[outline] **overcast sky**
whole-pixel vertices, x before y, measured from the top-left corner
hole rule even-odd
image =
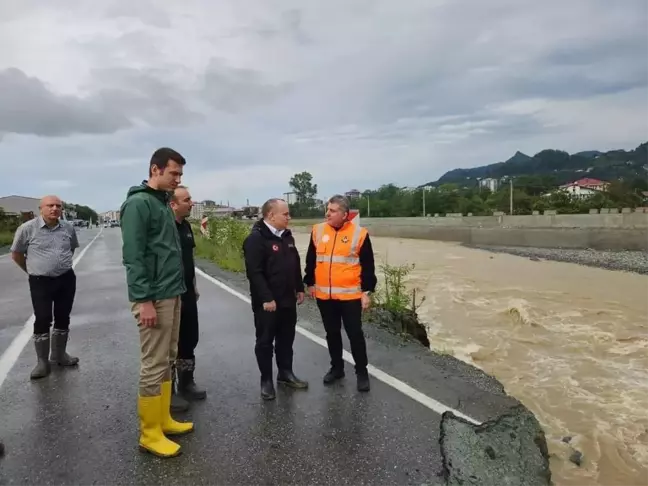
[[[54,192],[68,201],[87,204],[100,211],[118,208],[129,186],[146,179],[149,157],[158,146],[170,146],[187,157],[184,180],[197,200],[208,198],[234,204],[257,203],[286,192],[292,174],[305,170],[313,174],[322,198],[354,188],[374,188],[386,182],[413,186],[439,178],[446,170],[507,160],[517,149],[532,155],[544,148],[570,150],[633,148],[648,138],[648,14],[645,0],[218,0],[62,0],[55,2],[2,0],[0,6],[0,195],[17,194],[36,197]]]

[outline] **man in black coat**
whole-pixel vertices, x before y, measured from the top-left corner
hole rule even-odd
[[[296,377],[292,370],[293,348],[297,318],[296,304],[301,304],[304,300],[304,286],[302,281],[300,257],[291,232],[287,227],[290,217],[288,204],[282,199],[272,198],[262,205],[262,219],[257,222],[243,244],[247,277],[249,281],[252,307],[256,331],[256,339],[255,352],[261,376],[261,394],[264,400],[272,400],[276,397],[272,376],[273,343],[278,371],[277,382],[295,388],[308,388],[308,383]]]

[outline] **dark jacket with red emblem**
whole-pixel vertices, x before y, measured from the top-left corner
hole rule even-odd
[[[249,281],[252,306],[254,310],[262,307],[263,303],[275,301],[278,307],[289,307],[296,305],[296,293],[305,291],[302,280],[300,256],[295,246],[295,241],[290,230],[286,229],[280,237],[273,233],[263,220],[255,222],[250,234],[245,239],[243,247],[247,277]]]

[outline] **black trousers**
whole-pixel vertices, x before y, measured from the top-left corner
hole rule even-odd
[[[181,313],[179,331],[178,352],[177,359],[188,360],[195,360],[194,352],[198,343],[199,337],[198,310],[195,291],[191,289],[181,296]]]
[[[366,374],[368,362],[365,337],[362,328],[362,308],[360,300],[341,301],[332,299],[328,300],[317,299],[317,304],[321,314],[326,333],[326,337],[331,361],[331,367],[343,369],[344,365],[343,358],[343,346],[341,328],[343,323],[350,345],[355,364],[356,374]]]
[[[69,330],[70,318],[76,292],[76,277],[75,272],[71,269],[58,277],[36,276],[30,275],[28,279],[35,320],[34,325],[34,334],[45,334],[50,332],[50,328],[54,319],[54,328],[60,330]]]
[[[255,352],[262,379],[272,379],[272,369],[273,347],[275,354],[277,369],[292,370],[293,358],[293,348],[297,318],[296,306],[294,306],[277,308],[274,312],[265,311],[261,308],[254,311],[254,319],[256,334]]]

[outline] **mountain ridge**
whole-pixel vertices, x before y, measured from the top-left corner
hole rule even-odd
[[[608,181],[648,177],[648,142],[644,142],[632,150],[614,150],[603,152],[596,150],[589,150],[570,154],[565,151],[553,149],[545,149],[532,156],[519,151],[505,161],[471,168],[459,168],[448,171],[437,180],[422,185],[425,186],[437,186],[449,183],[461,184],[469,186],[477,185],[479,179],[490,178],[501,179],[506,177],[529,176],[546,176],[554,178],[556,184],[562,184],[586,177]]]

